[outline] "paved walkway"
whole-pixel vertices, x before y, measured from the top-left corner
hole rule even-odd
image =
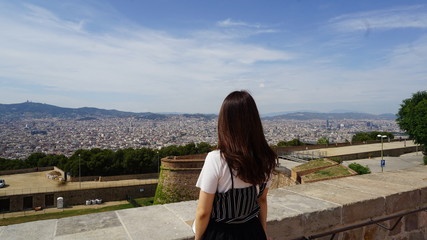
[[[382,144],[380,143],[377,143],[373,144],[367,144],[347,146],[344,147],[326,148],[310,150],[302,151],[309,154],[311,154],[313,151],[315,156],[317,152],[321,152],[323,156],[324,155],[329,156],[337,156],[341,155],[359,153],[366,152],[377,151],[381,150]],[[390,149],[394,149],[406,147],[417,146],[413,141],[390,142],[384,141],[383,146],[384,150]]]
[[[384,157],[386,165],[382,170],[380,165],[381,157],[379,157],[368,159],[364,159],[352,160],[343,162],[343,164],[347,166],[352,163],[356,163],[360,164],[364,166],[368,166],[372,172],[392,171],[397,170],[411,168],[419,166],[424,165],[423,160],[423,156],[422,152],[415,152],[413,153],[405,154],[398,157]]]

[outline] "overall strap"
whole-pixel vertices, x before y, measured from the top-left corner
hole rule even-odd
[[[232,183],[232,189],[234,189],[234,183],[232,169],[229,167],[230,174]]]
[[[235,209],[234,204],[234,200],[235,202],[234,195],[234,182],[232,170],[230,166],[229,167],[230,175],[232,183],[231,196],[231,202],[232,211],[231,213],[233,217]]]

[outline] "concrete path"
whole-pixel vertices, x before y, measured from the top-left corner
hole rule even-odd
[[[423,156],[422,152],[411,153],[402,155],[398,157],[384,157],[385,162],[385,166],[383,169],[383,171],[391,171],[403,169],[411,168],[423,165]],[[343,162],[343,164],[347,166],[352,163],[357,163],[370,168],[371,172],[382,172],[381,166],[380,165],[381,157],[375,157],[377,158],[352,160]]]
[[[377,143],[373,144],[369,144],[355,145],[342,147],[326,148],[310,150],[302,151],[309,154],[312,152],[316,153],[313,155],[317,155],[315,154],[321,151],[322,155],[330,156],[336,156],[350,154],[359,153],[364,152],[377,151],[381,150],[382,144],[380,143]],[[417,146],[413,141],[387,142],[387,141],[383,143],[383,149],[385,150],[390,149],[394,149],[406,147]]]

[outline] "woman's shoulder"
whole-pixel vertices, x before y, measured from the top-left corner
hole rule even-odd
[[[215,149],[217,150],[210,151],[207,156],[208,157],[219,157],[221,156],[220,151],[219,149]]]
[[[226,163],[224,159],[222,158],[220,150],[214,150],[210,152],[209,152],[207,156],[206,157],[205,161],[208,161],[213,163],[218,166],[224,165]]]

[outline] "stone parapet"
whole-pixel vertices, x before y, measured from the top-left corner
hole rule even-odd
[[[421,166],[416,168],[356,176],[269,190],[268,205],[268,234],[274,239],[300,239],[323,234],[339,229],[349,228],[355,225],[360,227],[337,233],[334,239],[388,239],[392,240],[403,239],[427,239],[427,212],[419,210],[427,209],[427,166]],[[145,239],[162,239],[166,240],[179,239],[194,239],[190,226],[193,220],[197,203],[196,200],[176,203],[129,209],[53,220],[43,221],[0,227],[0,239],[17,239],[17,235],[25,239],[53,239],[57,240],[74,239],[126,239],[130,240]],[[374,224],[363,225],[379,219],[386,219],[379,223],[389,228],[397,222],[396,227],[390,231]],[[393,216],[403,216],[398,223],[399,217]]]

